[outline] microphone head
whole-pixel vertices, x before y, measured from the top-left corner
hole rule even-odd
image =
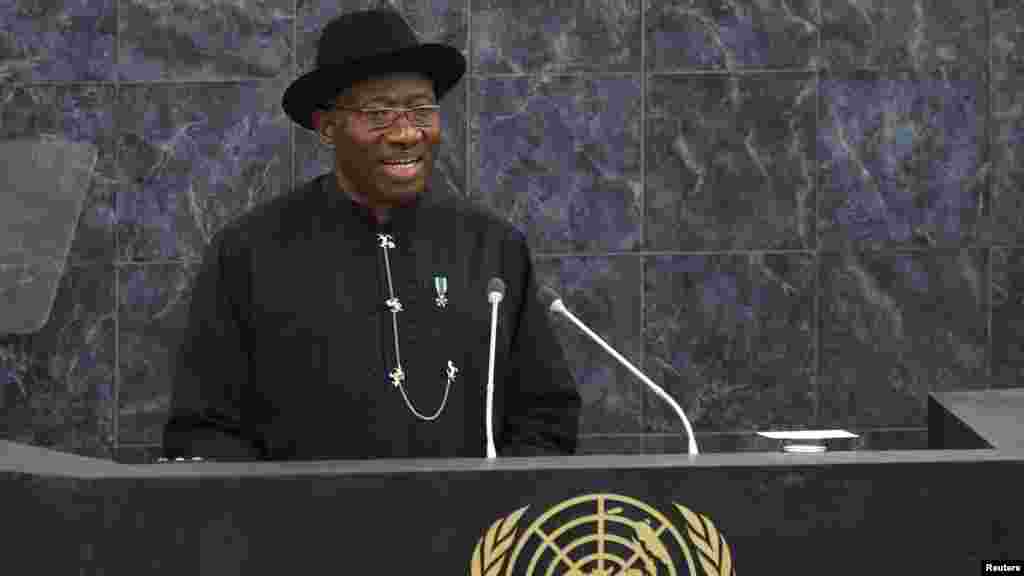
[[[492,277],[489,282],[487,289],[488,293],[497,292],[504,296],[506,289],[504,282],[498,277]]]
[[[547,286],[541,286],[538,291],[538,295],[545,308],[551,311],[555,311],[555,303],[561,301],[560,296],[551,288]]]
[[[493,302],[494,301],[500,302],[504,297],[506,291],[506,287],[504,283],[500,278],[492,277],[489,282],[487,289],[488,299]]]

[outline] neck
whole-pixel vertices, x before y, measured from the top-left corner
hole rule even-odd
[[[391,207],[387,205],[383,205],[372,203],[369,199],[354,192],[354,188],[340,175],[336,175],[338,187],[351,199],[358,204],[368,208],[373,216],[377,224],[384,224],[390,220],[390,213]]]

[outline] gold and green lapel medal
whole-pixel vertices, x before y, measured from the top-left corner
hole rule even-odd
[[[438,307],[442,309],[446,307],[448,301],[447,298],[447,279],[443,276],[435,276],[433,277],[436,294],[435,302]]]

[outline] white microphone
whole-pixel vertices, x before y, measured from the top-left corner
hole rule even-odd
[[[682,421],[689,436],[688,452],[691,456],[699,453],[693,430],[683,411],[675,400],[668,395],[664,390],[648,378],[602,339],[566,309],[561,299],[555,291],[546,286],[542,286],[539,291],[540,299],[551,311],[560,313],[564,315],[626,367],[636,376],[651,388],[655,393],[672,406]]]
[[[487,290],[488,294],[488,301],[491,305],[490,345],[489,352],[488,373],[486,403],[486,418],[487,458],[492,459],[497,455],[494,443],[493,424],[494,370],[497,322],[498,316],[498,305],[503,299],[506,290],[504,282],[500,278],[494,277],[489,281]]]

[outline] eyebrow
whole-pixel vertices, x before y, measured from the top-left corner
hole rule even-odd
[[[376,96],[362,102],[362,105],[371,104],[398,104],[399,100],[391,97],[381,95],[383,96]],[[405,101],[406,103],[420,100],[424,100],[433,101],[433,95],[429,92],[420,92],[408,96]]]

